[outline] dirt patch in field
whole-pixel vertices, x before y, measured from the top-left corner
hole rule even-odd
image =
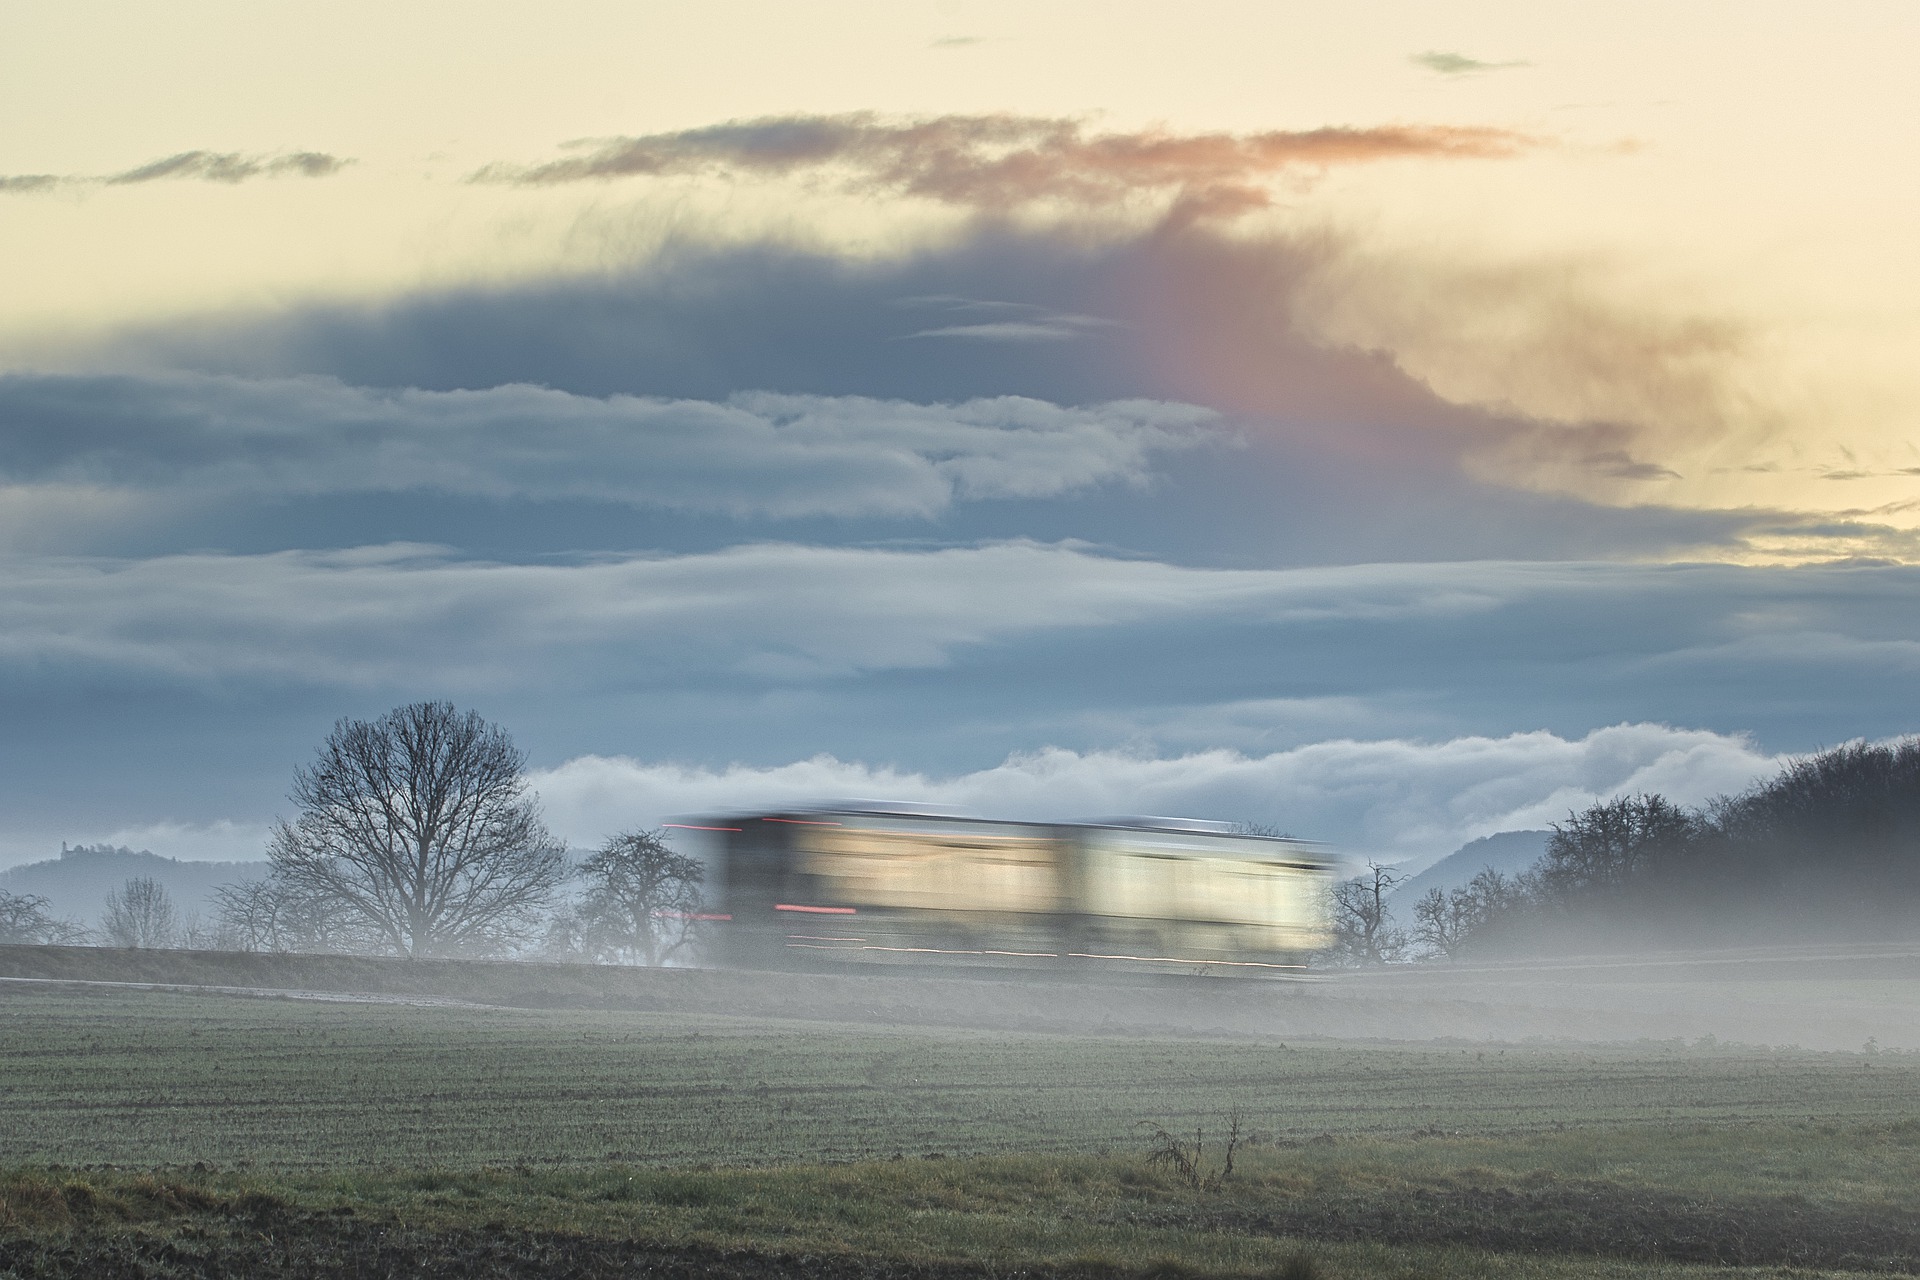
[[[267,1231],[222,1231],[159,1237],[143,1233],[81,1234],[59,1241],[0,1241],[0,1273],[28,1280],[168,1280],[187,1276],[239,1280],[308,1277],[416,1277],[422,1280],[497,1280],[561,1276],[585,1280],[643,1275],[660,1280],[971,1280],[988,1274],[979,1268],[922,1266],[839,1257],[795,1256],[696,1248],[661,1248],[640,1243],[503,1229],[496,1231],[443,1231],[316,1221]]]
[[[57,1245],[0,1245],[0,1271],[29,1280],[93,1277],[97,1280],[159,1280],[191,1275],[212,1280],[289,1277],[407,1277],[476,1280],[566,1276],[583,1280],[644,1275],[662,1280],[893,1280],[973,1280],[987,1273],[975,1268],[919,1266],[836,1257],[785,1256],[697,1248],[665,1249],[635,1243],[516,1231],[460,1232],[349,1226],[271,1236],[209,1235],[196,1238],[82,1237]]]

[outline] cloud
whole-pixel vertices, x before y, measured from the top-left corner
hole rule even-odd
[[[1626,506],[1659,503],[1699,511],[1763,510],[1837,516],[1820,486],[1746,471],[1738,481],[1726,466],[1799,451],[1832,428],[1803,419],[1792,408],[1806,393],[1789,385],[1773,335],[1748,316],[1650,285],[1636,286],[1625,264],[1599,256],[1502,259],[1466,248],[1455,254],[1374,248],[1345,237],[1228,237],[1193,228],[1157,247],[1152,280],[1134,295],[1152,309],[1107,308],[1148,340],[1164,374],[1155,391],[1246,415],[1295,415],[1308,403],[1328,420],[1369,423],[1348,442],[1380,451],[1415,449],[1491,484]],[[1883,519],[1881,529],[1834,537],[1829,553],[1900,552],[1899,520]]]
[[[1664,447],[1721,438],[1765,420],[1765,410],[1755,401],[1753,367],[1762,347],[1756,327],[1734,314],[1635,292],[1619,283],[1625,266],[1599,257],[1495,261],[1464,254],[1445,262],[1347,245],[1317,258],[1302,275],[1293,299],[1304,329],[1322,342],[1391,352],[1400,367],[1453,403],[1483,406],[1551,428],[1560,456],[1584,466],[1608,431]],[[1528,432],[1529,443],[1542,443],[1541,432]]]
[[[1634,481],[1682,478],[1680,473],[1670,468],[1655,463],[1634,459],[1622,450],[1603,450],[1588,454],[1585,459],[1600,474],[1609,478]]]
[[[375,390],[324,378],[256,379],[182,373],[146,376],[0,375],[0,482],[238,495],[261,499],[288,495],[423,491],[524,500],[589,500],[746,516],[936,516],[960,499],[1054,497],[1105,484],[1143,485],[1155,455],[1190,447],[1203,437],[1215,415],[1190,406],[1134,400],[1076,409],[1013,396],[929,405],[867,398],[743,393],[720,402],[626,396],[592,397],[519,384],[476,391]]]
[[[1120,322],[1103,317],[1054,311],[1038,305],[997,300],[936,295],[898,300],[904,308],[935,309],[959,317],[996,316],[922,329],[902,336],[906,338],[948,338],[1000,342],[1055,342],[1083,337],[1120,327]]]
[[[271,156],[191,150],[166,157],[102,179],[109,185],[131,185],[163,180],[191,179],[232,184],[263,176],[326,177],[338,172],[353,162],[329,154],[307,151]]]
[[[1429,742],[1329,740],[1260,756],[1219,749],[1172,756],[1053,749],[1016,754],[992,768],[945,776],[820,756],[771,767],[706,768],[588,755],[537,773],[532,780],[555,827],[576,844],[594,844],[612,832],[686,815],[860,798],[932,804],[984,815],[1053,821],[1137,813],[1255,821],[1335,844],[1338,853],[1420,865],[1445,855],[1470,840],[1500,831],[1543,827],[1597,800],[1652,791],[1689,805],[1744,788],[1780,763],[1743,737],[1643,723],[1614,725],[1571,739],[1542,731]]]
[[[906,336],[913,338],[946,337],[993,341],[1057,341],[1081,336],[1086,326],[1050,320],[1010,320],[938,327],[919,331]]]
[[[995,787],[937,793],[982,810],[1063,813],[1166,809],[1268,820],[1358,846],[1413,853],[1506,825],[1535,825],[1612,786],[1728,789],[1720,772],[1686,784],[1682,755],[1646,754],[1632,737],[1587,739],[1597,724],[1680,724],[1728,738],[1751,732],[1758,753],[1913,731],[1912,706],[1887,694],[1920,676],[1920,570],[1883,566],[1777,569],[1629,564],[1385,564],[1293,570],[1207,569],[1099,553],[1085,546],[1014,541],[951,547],[751,545],[691,554],[470,559],[430,545],[150,558],[0,555],[0,710],[13,730],[0,752],[17,794],[16,829],[69,839],[77,811],[94,832],[155,821],[263,820],[276,810],[288,778],[339,715],[367,716],[421,697],[448,697],[510,727],[543,764],[596,753],[708,774],[775,769],[825,753],[873,774],[811,778],[792,795],[915,795],[883,774],[954,780],[1032,757]],[[1565,756],[1555,741],[1580,742],[1591,770],[1516,789],[1460,781],[1443,805],[1421,744],[1466,743],[1504,772]],[[1321,809],[1275,800],[1324,758]],[[1428,825],[1361,818],[1397,788]],[[1345,740],[1400,746],[1321,756],[1302,749]],[[718,792],[661,806],[736,803]],[[1292,761],[1285,777],[1244,762]]]
[[[1415,64],[1444,75],[1455,76],[1526,67],[1532,64],[1522,61],[1486,62],[1454,52],[1428,51],[1423,53],[1412,55],[1409,60]]]
[[[1764,391],[1764,334],[1682,300],[1640,297],[1619,283],[1618,264],[1389,253],[1334,234],[1218,234],[1203,226],[1112,238],[1000,226],[897,258],[857,261],[765,243],[723,247],[682,243],[632,271],[589,278],[419,293],[381,306],[339,305],[186,321],[123,336],[102,359],[139,365],[174,364],[252,374],[326,373],[354,383],[455,389],[523,380],[602,398],[616,393],[722,400],[741,386],[934,403],[1012,394],[1063,404],[1145,399],[1205,405],[1239,421],[1264,448],[1239,460],[1255,470],[1233,502],[1182,512],[1183,526],[1199,532],[1237,521],[1216,553],[1387,559],[1435,556],[1727,556],[1790,545],[1795,557],[1856,553],[1905,555],[1895,513],[1849,517],[1823,536],[1803,518],[1809,490],[1839,496],[1848,488],[1772,471],[1723,479],[1713,467],[1758,456],[1743,445],[1781,427]],[[1125,529],[1057,531],[1154,549]],[[444,537],[405,527],[379,537]],[[1158,507],[1136,510],[1135,529],[1158,517]],[[1037,532],[1005,525],[974,536]],[[1794,524],[1788,539],[1757,531]]]
[[[272,154],[217,152],[196,149],[167,156],[119,173],[101,176],[37,174],[33,175],[0,176],[0,193],[38,193],[64,187],[139,185],[159,181],[192,180],[233,185],[256,178],[292,176],[314,178],[332,176],[355,162],[322,152],[306,151]]]
[[[1262,574],[1205,572],[1094,556],[1073,547],[1009,542],[991,547],[892,551],[765,545],[683,557],[618,556],[569,565],[516,565],[455,560],[441,547],[401,546],[250,556],[190,555],[134,560],[59,558],[0,560],[0,661],[75,663],[190,679],[291,681],[365,685],[435,679],[471,689],[544,683],[576,665],[649,659],[684,674],[721,672],[780,681],[815,679],[863,670],[943,665],[957,649],[1032,632],[1212,612],[1271,590]],[[1389,600],[1374,607],[1418,609],[1416,600]]]
[[[1069,340],[1112,326],[1115,322],[1093,317],[1040,312],[1028,318],[1000,320],[942,326],[920,330],[906,336],[910,338],[948,337],[975,340],[1024,342]]]
[[[1181,134],[1165,130],[1092,134],[1080,120],[997,115],[894,119],[862,112],[833,116],[768,117],[661,134],[573,143],[574,155],[536,165],[494,164],[476,172],[473,180],[531,186],[688,174],[778,177],[836,169],[849,189],[863,193],[913,197],[995,214],[1049,201],[1084,210],[1117,208],[1144,196],[1171,197],[1186,215],[1233,215],[1272,204],[1268,183],[1285,174],[1312,174],[1336,166],[1412,158],[1505,158],[1541,144],[1538,139],[1514,131],[1483,126],[1397,125],[1236,134]]]
[[[1282,570],[1196,568],[1100,554],[1080,545],[1014,541],[933,549],[749,545],[691,555],[609,555],[520,564],[460,559],[440,547],[404,545],[250,555],[0,558],[0,677],[56,671],[186,685],[520,692],[589,700],[613,687],[678,693],[697,686],[736,709],[765,690],[833,687],[853,702],[834,710],[870,740],[934,717],[956,734],[969,718],[1054,725],[1045,738],[1087,740],[1086,716],[1143,725],[1174,707],[1225,703],[1245,724],[1247,698],[1266,699],[1283,718],[1288,698],[1359,698],[1379,713],[1453,734],[1484,723],[1589,721],[1609,708],[1656,708],[1718,727],[1770,727],[1779,713],[1751,688],[1760,679],[1796,708],[1817,689],[1837,720],[1898,713],[1869,689],[1920,669],[1911,569],[1766,572],[1728,568],[1495,563],[1371,565]],[[863,707],[851,679],[883,673],[946,672],[944,691]]]

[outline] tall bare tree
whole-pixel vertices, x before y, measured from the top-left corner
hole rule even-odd
[[[504,730],[442,701],[401,706],[374,721],[338,721],[313,764],[297,772],[290,796],[303,810],[296,823],[278,823],[268,851],[274,874],[285,886],[339,906],[386,949],[411,957],[496,953],[527,937],[564,875],[563,849],[545,827],[524,780],[525,758]]]
[[[1388,891],[1403,878],[1381,864],[1369,860],[1366,874],[1334,885],[1330,895],[1335,954],[1349,963],[1368,965],[1382,964],[1399,957],[1406,947],[1406,936],[1394,923],[1386,899]]]
[[[169,894],[159,882],[149,877],[137,877],[127,881],[122,889],[109,893],[100,929],[111,946],[128,948],[161,949],[175,946],[178,934],[178,918]]]
[[[670,849],[659,831],[635,831],[615,835],[579,867],[590,887],[576,909],[570,931],[580,952],[595,960],[658,965],[689,949],[697,936],[704,870],[700,861]]]

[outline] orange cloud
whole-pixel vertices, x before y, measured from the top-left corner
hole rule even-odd
[[[1090,135],[1080,121],[996,115],[888,121],[869,112],[834,116],[799,116],[740,121],[680,132],[575,144],[582,153],[535,166],[492,165],[474,174],[474,180],[536,186],[640,176],[705,173],[779,176],[836,166],[850,171],[849,187],[912,196],[998,213],[1041,201],[1058,201],[1085,208],[1111,207],[1143,194],[1173,194],[1179,207],[1193,215],[1229,216],[1271,204],[1268,182],[1285,173],[1401,158],[1498,158],[1538,145],[1538,139],[1509,130],[1475,126],[1332,127],[1251,134],[1178,134],[1163,130]]]

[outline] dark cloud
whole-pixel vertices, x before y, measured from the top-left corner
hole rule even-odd
[[[1127,133],[1092,133],[1078,120],[997,115],[895,120],[864,112],[835,116],[772,117],[639,137],[573,143],[574,155],[537,165],[491,165],[474,174],[474,180],[532,186],[688,173],[783,176],[838,167],[854,190],[927,199],[988,212],[1003,212],[1038,202],[1060,202],[1079,209],[1109,208],[1145,195],[1172,197],[1185,215],[1231,215],[1271,204],[1267,183],[1283,174],[1313,172],[1336,166],[1409,158],[1500,158],[1539,145],[1539,140],[1513,131],[1481,126],[1410,125],[1325,128],[1245,134],[1180,134],[1162,130]]]
[[[602,399],[520,384],[473,391],[372,391],[320,377],[270,380],[174,373],[141,377],[0,375],[0,483],[87,486],[267,500],[286,495],[430,491],[496,499],[602,502],[782,519],[810,516],[933,517],[957,500],[1050,498],[1104,484],[1144,484],[1154,456],[1192,445],[1213,415],[1188,406],[1134,400],[1076,409],[1013,396],[929,405],[866,398],[742,393],[720,402],[613,396]]]
[[[748,388],[821,395],[860,395],[931,402],[1010,394],[1071,404],[1150,396],[1151,378],[1131,349],[1136,336],[1118,324],[1094,326],[1075,344],[905,342],[917,332],[950,324],[1049,315],[1119,318],[1115,313],[1155,250],[1142,244],[1087,248],[1062,237],[988,233],[955,248],[870,264],[761,244],[721,249],[692,244],[674,247],[643,267],[605,275],[418,293],[377,305],[313,306],[267,313],[172,319],[166,326],[125,334],[106,356],[254,376],[330,375],[356,385],[451,390],[524,382],[598,397],[620,393],[717,400]]]
[[[67,180],[56,175],[43,174],[0,176],[0,193],[32,193],[52,190]]]
[[[105,178],[107,185],[128,185],[162,180],[189,179],[234,184],[254,178],[284,176],[317,177],[331,176],[353,162],[323,153],[305,151],[273,156],[265,156],[193,150],[179,153]]]
[[[65,186],[136,185],[159,181],[192,180],[233,185],[256,178],[292,176],[315,178],[330,176],[351,165],[354,161],[319,152],[304,151],[271,155],[193,150],[171,155],[125,171],[101,177],[65,175],[38,175],[0,176],[0,193],[22,193],[44,191]]]
[[[955,244],[893,259],[853,261],[762,244],[726,248],[680,243],[636,270],[593,278],[425,294],[377,307],[323,307],[226,324],[173,321],[165,332],[129,336],[132,345],[164,361],[246,373],[330,373],[352,383],[453,390],[525,381],[598,396],[619,392],[717,400],[744,388],[936,401],[1013,393],[1070,405],[1133,397],[1200,403],[1352,457],[1422,459],[1434,474],[1467,470],[1489,481],[1641,506],[1720,434],[1764,432],[1742,371],[1754,350],[1746,329],[1714,318],[1639,309],[1607,293],[1606,281],[1553,262],[1491,268],[1371,260],[1334,235],[1229,235],[1198,225],[1161,225],[1146,233],[1099,237],[1071,228],[1026,231],[981,227]]]
[[[1639,503],[1627,510],[1508,488],[1463,472],[1462,458],[1542,437],[1541,425],[1510,414],[1451,405],[1379,353],[1320,345],[1301,336],[1294,299],[1327,250],[1315,241],[1225,239],[1190,230],[1091,244],[1064,233],[981,232],[954,247],[865,264],[768,246],[679,248],[628,274],[421,294],[376,306],[334,306],[188,322],[123,335],[101,358],[266,378],[324,375],[355,386],[448,391],[524,383],[599,399],[618,395],[722,401],[745,387],[824,397],[856,396],[930,404],[1014,395],[1070,406],[1136,399],[1198,403],[1236,418],[1250,447],[1233,455],[1163,455],[1153,499],[1091,491],[1068,507],[1027,503],[1016,511],[980,501],[950,511],[942,526],[951,536],[1075,537],[1215,563],[1301,563],[1321,559],[1658,555],[1677,549],[1730,544],[1770,513],[1700,514]],[[448,540],[514,555],[505,531],[533,546],[703,546],[740,532],[683,518],[664,525],[571,505],[534,515],[414,505],[352,509],[352,526],[392,539]],[[914,338],[917,333],[1011,323],[1073,329],[1074,340],[993,341],[962,334]],[[342,534],[322,511],[305,504],[281,513],[279,527],[336,546]],[[1591,432],[1542,444],[1579,459],[1632,441]],[[816,531],[824,538],[892,537],[903,530],[869,525]],[[188,545],[232,545],[233,531],[205,526]]]

